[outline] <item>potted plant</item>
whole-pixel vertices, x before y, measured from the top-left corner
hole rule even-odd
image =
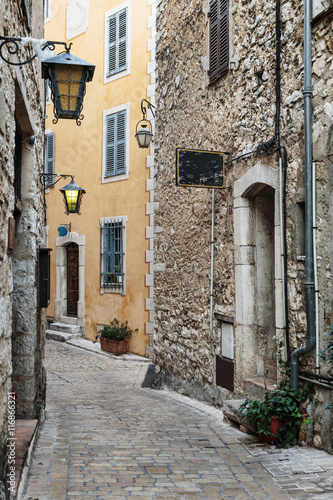
[[[104,327],[98,334],[97,338],[100,338],[101,350],[112,353],[118,355],[127,353],[127,341],[134,332],[138,331],[138,329],[133,330],[129,328],[127,320],[123,323],[120,323],[115,317],[109,325]]]
[[[296,437],[302,423],[308,424],[312,421],[308,419],[302,410],[301,406],[313,393],[312,387],[308,386],[300,390],[296,390],[292,389],[289,382],[282,381],[277,388],[271,391],[265,391],[265,395],[263,401],[246,399],[240,407],[240,412],[244,414],[245,421],[252,426],[259,435],[259,438],[265,442],[274,443],[279,448],[284,447]]]

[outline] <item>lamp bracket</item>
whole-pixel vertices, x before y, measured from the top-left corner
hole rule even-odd
[[[145,99],[142,99],[141,104],[141,110],[143,114],[143,120],[146,120],[147,110],[147,109],[144,105],[144,103],[147,103],[148,110],[150,110],[154,118],[155,118],[155,114],[152,108],[156,109],[155,108],[155,106],[150,103],[150,102]]]
[[[19,53],[20,47],[19,43],[23,43],[23,38],[19,37],[10,37],[0,36],[0,56],[2,60],[11,65],[16,66],[22,66],[29,63],[34,60],[37,56],[37,54],[34,55],[27,60],[22,62],[12,62],[2,53],[5,48],[10,55],[15,55]],[[66,53],[70,51],[72,44],[71,42],[68,46],[66,42],[46,41],[41,48],[43,51],[47,48],[54,52],[56,45],[64,45]],[[40,40],[41,42],[44,40]]]
[[[65,179],[66,178],[71,177],[71,181],[74,181],[74,176],[70,174],[55,174],[41,173],[40,175],[39,173],[40,180],[42,184],[45,187],[51,180],[53,185],[60,181],[61,179]],[[56,180],[54,179],[57,178]]]

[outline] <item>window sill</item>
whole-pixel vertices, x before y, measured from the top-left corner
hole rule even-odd
[[[124,180],[127,180],[129,177],[129,173],[127,172],[123,174],[118,174],[113,176],[107,177],[103,177],[102,180],[102,184]]]
[[[101,295],[108,294],[112,294],[125,295],[125,289],[118,289],[104,288],[100,288],[100,293]]]

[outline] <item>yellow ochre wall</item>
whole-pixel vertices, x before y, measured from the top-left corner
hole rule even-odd
[[[55,173],[74,174],[75,182],[86,190],[81,207],[81,215],[65,215],[64,204],[59,189],[68,183],[70,179],[62,180],[54,186],[46,196],[47,210],[47,224],[49,228],[49,247],[54,249],[51,253],[51,300],[47,312],[48,316],[54,317],[54,301],[56,297],[56,239],[59,235],[57,229],[61,223],[72,223],[72,232],[85,236],[85,330],[87,339],[94,340],[97,332],[97,324],[106,324],[115,317],[122,321],[128,320],[130,327],[139,331],[131,338],[129,351],[143,355],[149,338],[145,333],[145,324],[148,320],[148,313],[145,309],[145,300],[148,296],[148,289],[145,285],[145,275],[149,272],[144,253],[148,248],[148,241],[145,236],[145,229],[149,224],[149,217],[145,213],[145,205],[149,200],[145,182],[149,175],[145,158],[150,150],[138,148],[135,138],[135,125],[142,117],[140,106],[141,99],[146,97],[150,79],[147,74],[147,64],[150,58],[147,48],[147,42],[151,35],[146,23],[150,12],[147,0],[131,0],[131,73],[104,85],[104,51],[105,13],[123,4],[124,0],[89,0],[89,19],[87,31],[68,41],[73,43],[71,50],[73,54],[96,66],[93,81],[87,84],[83,108],[84,119],[81,126],[77,126],[74,120],[61,120],[53,125],[53,103],[46,107],[47,118],[45,128],[55,133]],[[129,102],[130,116],[129,179],[102,184],[103,111]],[[127,216],[126,235],[126,294],[100,293],[100,217]],[[51,20],[45,23],[45,38],[49,40],[66,41],[66,14],[67,0],[51,0]]]

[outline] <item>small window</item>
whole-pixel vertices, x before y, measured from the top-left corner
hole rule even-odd
[[[105,28],[105,83],[126,75],[129,74],[130,56],[130,9],[129,11],[130,2],[126,2],[119,7],[110,11],[105,14],[106,23]]]
[[[104,218],[100,220],[101,234],[101,263],[100,288],[106,291],[114,291],[124,293],[125,287],[125,233],[126,217],[117,217],[113,218]]]
[[[55,137],[55,133],[48,133],[45,137],[45,156],[44,173],[47,174],[54,174],[54,157]],[[54,180],[52,175],[50,175],[50,178],[45,180],[45,185],[46,187],[50,187],[54,185]]]
[[[228,21],[229,9],[229,0],[214,0],[210,2],[210,39],[209,43],[210,49],[210,58],[209,79],[211,83],[224,74],[229,68],[229,25]]]
[[[44,22],[46,22],[50,20],[51,16],[51,0],[44,0]]]

